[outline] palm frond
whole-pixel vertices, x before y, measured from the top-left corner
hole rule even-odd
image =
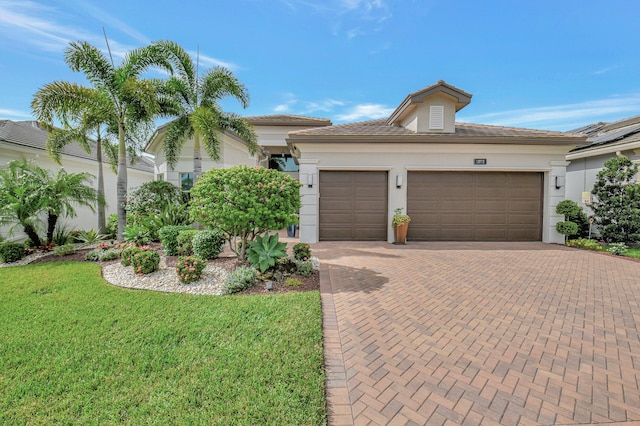
[[[86,132],[85,129],[79,128],[63,128],[65,129],[55,128],[50,133],[46,143],[46,149],[49,156],[60,165],[60,153],[65,146],[73,142],[78,143],[84,151],[91,154],[92,148],[91,141]]]
[[[162,40],[153,43],[152,45],[157,47],[165,52],[171,63],[173,64],[174,72],[177,76],[179,80],[185,81],[191,88],[196,87],[197,81],[196,68],[190,55],[179,45],[172,41]]]
[[[193,135],[193,129],[188,116],[184,115],[179,117],[170,124],[166,132],[163,142],[163,147],[166,160],[169,167],[172,171],[174,169],[177,163],[185,141]]]
[[[198,107],[190,117],[190,121],[195,131],[201,137],[205,149],[212,160],[216,161],[220,160],[220,146],[221,142],[220,127],[220,119],[221,117],[219,111],[211,108]]]
[[[233,113],[224,113],[220,118],[220,127],[235,133],[245,142],[249,151],[252,155],[256,153],[258,149],[257,135],[253,126],[245,118]]]
[[[97,87],[106,87],[111,94],[116,90],[115,81],[115,71],[114,67],[101,51],[87,42],[80,41],[78,42],[71,42],[65,51],[65,61],[74,72],[82,71],[90,82]]]
[[[248,91],[244,85],[239,81],[231,71],[223,67],[215,67],[204,74],[201,79],[202,97],[202,103],[211,102],[215,102],[226,97],[232,97],[239,101],[244,108],[248,107],[250,98]]]

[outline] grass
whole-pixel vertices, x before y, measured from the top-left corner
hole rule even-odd
[[[320,305],[318,292],[296,293],[268,296],[195,296],[128,290],[110,286],[101,278],[99,266],[93,264],[57,262],[0,269],[0,424],[282,424],[313,425],[326,423]]]
[[[640,248],[630,248],[625,252],[624,256],[640,259]]]

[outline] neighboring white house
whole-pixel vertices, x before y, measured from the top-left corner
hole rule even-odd
[[[565,198],[566,155],[572,149],[585,145],[586,136],[547,131],[461,123],[455,121],[455,113],[470,103],[471,95],[442,81],[409,95],[387,119],[290,132],[286,143],[299,161],[302,203],[300,214],[300,240],[311,244],[320,240],[368,240],[393,241],[392,217],[395,209],[400,208],[411,216],[408,240],[544,241],[550,243],[564,243],[564,237],[555,231],[555,223],[561,219],[555,212],[555,205]]]
[[[60,157],[62,166],[54,162],[48,155],[45,148],[48,132],[42,128],[34,121],[22,121],[0,120],[0,167],[6,167],[7,163],[13,160],[34,160],[39,166],[56,172],[60,167],[64,167],[68,173],[89,172],[97,178],[94,182],[97,187],[98,166],[96,160],[95,152],[88,154],[76,144],[69,144],[63,150]],[[137,163],[128,167],[128,188],[135,188],[145,183],[153,180],[153,161],[142,156]],[[105,162],[103,170],[106,203],[106,214],[116,213],[117,202],[116,185],[116,175]],[[77,208],[77,218],[60,218],[62,224],[67,223],[77,229],[98,229],[97,214],[86,208]],[[3,237],[7,236],[8,227],[3,227],[0,232]],[[16,233],[13,237],[21,237],[22,233]]]
[[[604,163],[611,158],[620,155],[626,156],[635,163],[640,164],[640,115],[609,123],[600,122],[582,127],[571,132],[586,135],[588,144],[577,148],[568,153],[566,159],[571,163],[567,166],[566,191],[566,197],[584,207],[588,206],[590,195],[597,177],[597,173],[604,168]]]

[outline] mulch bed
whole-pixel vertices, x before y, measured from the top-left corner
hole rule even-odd
[[[319,290],[320,286],[319,272],[315,271],[310,277],[305,277],[295,274],[290,276],[299,280],[303,283],[299,287],[286,286],[284,282],[273,282],[273,286],[272,290],[267,290],[264,282],[260,281],[252,287],[236,294],[247,295],[282,293]],[[31,264],[63,261],[92,262],[85,259],[85,255],[92,249],[81,249],[70,255],[62,256],[50,255],[36,259]],[[232,271],[242,264],[236,257],[225,256],[209,261],[220,267]],[[166,263],[168,267],[176,267],[178,256],[166,256]],[[93,262],[104,266],[120,262],[120,258],[115,260],[100,262]],[[149,248],[162,252],[161,244],[157,243],[152,243]]]

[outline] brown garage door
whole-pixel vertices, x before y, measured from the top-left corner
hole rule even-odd
[[[387,236],[387,172],[320,171],[319,227],[319,240],[368,240],[377,241],[386,240]]]
[[[495,241],[540,241],[542,235],[543,173],[489,172],[409,172],[407,181],[408,199],[407,212],[412,219],[408,233],[408,240]]]

